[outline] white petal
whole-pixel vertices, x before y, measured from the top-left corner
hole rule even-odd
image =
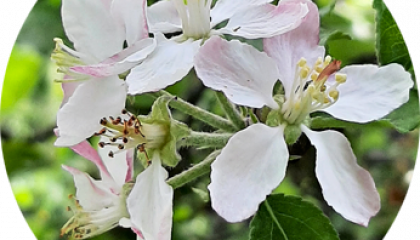
[[[272,0],[249,0],[245,1],[241,0],[218,0],[215,5],[211,11],[210,16],[211,14],[212,24],[213,26],[231,17],[236,13],[244,10],[248,8],[257,6],[272,2]]]
[[[103,148],[98,148],[98,152],[103,160],[104,163],[110,174],[119,188],[123,187],[121,186],[125,183],[127,173],[129,166],[127,165],[126,154],[127,151],[122,151],[114,154],[113,158],[109,157],[108,154],[110,150],[116,150],[116,148],[108,147],[110,146],[106,146]],[[103,139],[107,137],[103,137],[102,136],[101,141],[110,141],[106,139]]]
[[[228,41],[221,39],[220,37],[214,36],[201,47],[195,59],[194,65],[197,75],[207,87],[224,92],[228,99],[237,104],[243,105],[256,108],[260,108],[265,105],[269,106],[272,108],[278,108],[278,104],[272,99],[272,91],[275,83],[279,77],[275,63],[264,53],[257,50],[251,46],[240,42],[236,40]]]
[[[124,31],[123,26],[115,21],[110,12],[111,0],[95,1],[87,1],[63,0],[62,7],[62,15],[64,28],[68,37],[74,44],[75,49],[80,52],[93,56],[99,61],[111,56],[122,49],[124,41]]]
[[[61,102],[61,107],[66,104],[68,100],[73,94],[75,90],[81,83],[82,82],[77,81],[75,82],[66,82],[62,83],[63,97],[62,104]],[[65,76],[63,80],[64,80],[68,77]]]
[[[89,175],[74,168],[68,166],[62,165],[62,168],[67,171],[73,175],[76,189],[76,198],[85,211],[92,211],[99,210],[111,204],[113,200],[113,194],[109,190],[105,188],[101,182],[93,180]]]
[[[157,45],[157,40],[150,38],[145,38],[137,42],[120,52],[100,63],[91,65],[83,65],[71,67],[70,69],[75,72],[99,78],[113,75],[117,75],[125,72],[129,70],[135,66],[139,64],[149,55],[153,52]]]
[[[284,178],[289,156],[288,149],[283,137],[283,127],[269,127],[263,124],[258,123],[247,128],[235,134],[230,140],[212,165],[211,180],[209,187],[212,204],[213,209],[221,216],[230,222],[238,222],[248,218],[256,212],[259,205],[273,189],[277,187]]]
[[[156,32],[169,33],[178,32],[182,31],[182,22],[174,5],[173,1],[163,0],[164,1],[159,1],[150,6],[147,10],[147,16],[150,32]]]
[[[310,1],[305,1],[307,5],[309,12],[298,27],[286,33],[267,39],[263,39],[264,50],[268,55],[274,59],[281,75],[280,79],[285,89],[286,96],[289,96],[296,73],[295,71],[297,62],[302,58],[306,58],[308,66],[312,67],[318,57],[324,57],[325,51],[324,46],[318,46],[319,40],[319,15],[317,6]]]
[[[370,218],[378,212],[380,208],[380,198],[375,186],[374,182],[369,172],[359,166],[348,141],[341,133],[334,131],[315,132],[302,125],[301,129],[304,132],[316,149],[316,175],[323,191],[323,195],[328,204],[332,207],[345,218],[360,225],[367,226]]]
[[[122,22],[125,27],[126,39],[128,46],[132,45],[133,43],[137,41],[148,37],[148,29],[146,15],[147,0],[113,0],[111,9],[114,17]]]
[[[374,65],[355,65],[346,67],[338,72],[347,75],[347,82],[338,86],[339,96],[338,101],[328,108],[322,110],[339,119],[363,123],[379,119],[408,101],[409,97],[409,90],[414,84],[409,73],[405,71],[403,67],[398,64],[391,64],[381,67]]]
[[[71,147],[71,148],[74,152],[87,159],[94,163],[100,171],[101,177],[105,182],[112,184],[114,184],[114,179],[113,177],[108,170],[107,166],[106,165],[99,154],[98,153],[90,144],[87,140],[86,140],[76,145]]]
[[[92,79],[87,81],[78,87],[67,103],[59,111],[57,115],[57,124],[60,134],[60,136],[55,143],[56,146],[71,146],[79,143],[101,129],[100,120],[101,118],[119,114],[125,105],[126,93],[126,87],[124,82],[116,77],[107,77],[109,78],[97,79]]]
[[[281,1],[278,6],[267,4],[245,9],[244,11],[238,12],[230,18],[228,24],[223,28],[217,31],[221,33],[239,36],[250,39],[266,38],[285,33],[299,26],[302,20],[308,12],[308,8],[306,4],[294,1]]]
[[[180,43],[166,39],[162,34],[155,34],[155,38],[159,38],[157,47],[140,65],[132,69],[126,80],[129,88],[129,94],[138,94],[146,92],[154,92],[166,88],[166,87],[175,83],[183,78],[190,71],[193,66],[193,59],[199,48],[200,41],[194,41],[188,40],[184,42]]]
[[[172,220],[172,212],[173,190],[165,181],[169,175],[162,166],[157,152],[155,152],[153,157],[151,166],[137,176],[136,182],[130,194],[127,199],[128,210],[130,217],[135,229],[138,229],[144,237],[144,239],[157,240],[170,240],[171,236]]]

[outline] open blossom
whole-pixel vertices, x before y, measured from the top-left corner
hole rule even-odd
[[[157,91],[175,83],[183,78],[193,67],[193,60],[204,41],[214,35],[229,34],[250,39],[265,38],[289,31],[297,27],[308,10],[306,4],[298,0],[282,0],[277,6],[270,4],[271,0],[251,0],[247,1],[229,0],[221,0],[216,2],[215,6],[211,9],[211,0],[162,0],[149,7],[147,11],[149,28],[154,34],[157,41],[156,49],[139,66],[132,68],[126,80],[129,94],[138,94],[146,92]],[[118,63],[93,65],[89,67],[76,67],[72,69],[82,74],[88,74],[98,76],[108,76],[119,72]],[[174,33],[182,31],[181,35],[175,36],[169,39],[165,38],[162,33]],[[220,29],[214,29],[216,25],[228,19],[227,25]]]
[[[325,201],[345,218],[367,227],[370,218],[378,212],[380,207],[380,199],[373,180],[369,173],[358,165],[349,143],[343,134],[329,130],[320,132],[312,131],[306,125],[309,121],[309,114],[315,111],[323,111],[330,114],[336,118],[348,121],[363,123],[379,119],[409,100],[409,89],[414,85],[409,74],[398,63],[380,67],[373,65],[352,65],[340,69],[340,62],[328,56],[324,58],[325,48],[319,45],[319,17],[316,5],[306,0],[310,11],[299,27],[287,33],[264,40],[264,52],[260,52],[249,46],[236,41],[227,41],[217,38],[212,38],[206,42],[195,59],[196,72],[206,86],[222,91],[234,103],[255,108],[267,106],[272,109],[269,117],[277,119],[274,123],[256,123],[234,135],[212,165],[211,182],[209,188],[213,207],[222,217],[231,222],[245,220],[256,212],[260,203],[277,187],[284,178],[289,156],[286,140],[288,128],[304,133],[316,149],[316,175],[321,186]],[[284,88],[285,95],[272,97],[273,87],[279,78]]]
[[[95,163],[100,172],[101,180],[94,180],[87,174],[69,166],[63,166],[64,169],[73,175],[77,191],[75,196],[77,200],[74,215],[63,227],[61,234],[69,234],[76,239],[86,239],[102,233],[118,226],[131,228],[137,235],[139,239],[169,240],[171,235],[173,190],[166,182],[168,174],[161,164],[159,154],[154,154],[151,165],[138,175],[135,183],[130,183],[133,179],[133,151],[123,151],[109,158],[107,150],[99,149],[99,154],[85,141],[71,148],[77,153]]]
[[[100,234],[113,228],[119,225],[125,226],[130,216],[126,204],[127,193],[124,192],[124,184],[132,180],[133,176],[133,151],[130,152],[126,151],[117,155],[112,159],[108,157],[104,151],[98,152],[90,146],[89,142],[85,141],[71,148],[75,151],[75,152],[91,161],[96,165],[100,172],[101,180],[94,180],[89,175],[74,168],[63,165],[63,169],[67,171],[73,175],[76,189],[76,206],[73,210],[74,216],[66,223],[62,229],[61,235],[68,234],[77,239],[85,239]]]
[[[64,95],[63,102],[57,116],[57,125],[60,132],[60,136],[55,143],[58,146],[71,146],[79,143],[100,129],[99,119],[103,117],[117,114],[125,105],[127,87],[124,81],[119,78],[117,74],[113,74],[103,77],[81,74],[71,70],[71,67],[96,64],[106,61],[120,62],[119,67],[126,69],[136,64],[152,52],[156,44],[154,40],[148,37],[148,32],[145,15],[146,1],[110,0],[96,0],[86,1],[64,0],[62,4],[62,18],[65,31],[69,39],[73,42],[75,51],[64,45],[62,39],[56,39],[56,48],[52,55],[53,59],[59,67],[58,71],[65,74],[62,84]],[[127,48],[123,50],[123,45],[127,43]]]

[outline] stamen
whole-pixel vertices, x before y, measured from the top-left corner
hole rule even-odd
[[[346,74],[341,74],[337,73],[336,75],[335,73],[335,78],[336,82],[340,83],[341,84],[346,82],[347,78]]]

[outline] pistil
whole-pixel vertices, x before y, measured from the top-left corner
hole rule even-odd
[[[323,58],[318,58],[314,65],[310,68],[307,64],[307,60],[303,58],[298,61],[296,65],[295,76],[291,90],[286,98],[281,110],[285,120],[290,124],[301,123],[307,116],[311,112],[325,108],[335,103],[339,97],[338,85],[345,83],[346,79],[346,74],[334,74],[340,69],[341,62],[337,60],[332,60],[330,56]],[[333,73],[335,76],[335,83],[331,85],[327,80]]]
[[[209,34],[211,29],[210,26],[210,10],[211,0],[174,0],[175,6],[182,21],[183,36],[188,38],[192,38],[196,40],[206,38]]]

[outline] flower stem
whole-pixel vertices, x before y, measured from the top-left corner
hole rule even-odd
[[[187,170],[167,180],[167,183],[175,189],[180,187],[193,180],[209,172],[210,172],[210,167],[211,163],[215,160],[218,155],[220,154],[221,150],[216,150],[206,157],[204,160]]]
[[[217,90],[216,95],[216,96],[228,118],[233,124],[238,129],[236,130],[241,130],[245,128],[245,123],[242,116],[240,114],[234,106],[226,97],[222,92],[218,92]]]
[[[202,149],[203,148],[212,148],[219,149],[224,147],[229,139],[232,135],[231,133],[215,133],[199,132],[191,131],[189,136],[186,137],[181,140],[180,143],[181,146],[193,147]]]
[[[167,96],[175,98],[173,101],[170,101],[169,105],[174,108],[201,121],[213,127],[229,132],[236,132],[236,127],[229,121],[215,114],[214,114],[187,102],[180,98],[174,96],[163,90],[157,93],[160,96]]]

